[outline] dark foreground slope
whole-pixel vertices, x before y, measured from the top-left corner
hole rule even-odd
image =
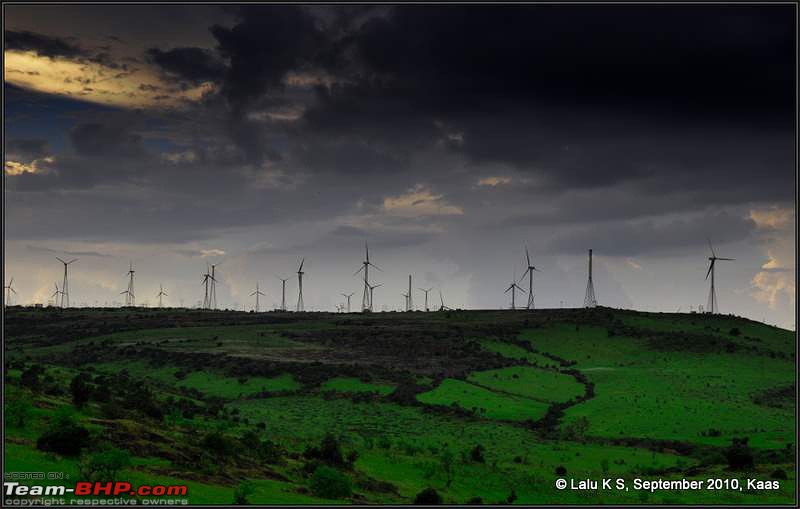
[[[12,308],[6,313],[6,408],[5,467],[12,471],[64,471],[73,479],[118,479],[140,484],[188,484],[190,503],[309,503],[332,502],[408,503],[429,487],[446,502],[589,503],[793,503],[795,486],[795,333],[734,317],[687,314],[658,314],[613,310],[465,311],[361,314],[205,312],[192,310],[60,310]],[[648,492],[633,489],[633,479],[740,479],[741,489]],[[558,490],[554,483],[556,479],[623,478],[629,490]],[[70,451],[52,443],[53,432],[65,429],[73,433]],[[777,490],[748,489],[747,479],[778,480]]]

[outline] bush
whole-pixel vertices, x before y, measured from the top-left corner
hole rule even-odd
[[[472,461],[479,463],[485,463],[484,452],[484,447],[479,444],[472,449],[470,454]]]
[[[200,445],[214,456],[227,456],[234,452],[234,446],[231,441],[220,432],[218,431],[212,431],[202,438]]]
[[[773,479],[777,479],[784,480],[788,479],[788,477],[786,471],[780,468],[778,468],[771,473],[770,476]]]
[[[556,475],[561,476],[562,476],[566,475],[567,471],[565,467],[563,466],[557,466],[555,470]]]
[[[103,482],[114,481],[117,479],[119,471],[126,467],[130,464],[130,456],[127,451],[115,448],[109,449],[96,453],[85,458],[80,462],[79,467],[80,474],[82,479],[93,482]]]
[[[16,394],[16,395],[7,399],[5,404],[4,413],[6,425],[16,427],[24,427],[30,417],[32,409],[32,404],[30,399],[23,394]]]
[[[248,499],[249,496],[252,495],[255,490],[254,485],[249,481],[244,480],[240,482],[234,492],[234,498],[233,503],[237,505],[246,505],[250,503]]]
[[[739,328],[735,327],[731,329],[730,328],[729,334],[732,336],[740,336],[741,334],[741,332]]]
[[[417,494],[414,500],[414,504],[421,505],[437,505],[442,504],[442,498],[435,489],[429,487]]]
[[[70,383],[70,390],[74,404],[79,408],[83,407],[89,400],[91,393],[91,388],[87,383],[87,375],[82,373],[75,376]]]
[[[725,451],[725,455],[730,470],[744,470],[752,468],[754,465],[754,457],[748,445],[748,438],[733,438],[732,445]]]
[[[352,493],[352,487],[350,478],[338,470],[327,466],[319,466],[315,471],[311,479],[310,486],[312,493],[318,497],[332,499],[341,499],[349,497]]]
[[[71,415],[63,412],[56,415],[48,427],[38,439],[37,444],[37,449],[47,452],[52,452],[67,456],[78,456],[84,448],[88,446],[89,442],[89,433],[87,429],[75,423]]]

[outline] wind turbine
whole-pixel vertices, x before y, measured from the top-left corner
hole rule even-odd
[[[302,280],[304,274],[306,274],[302,271],[304,263],[304,258],[302,258],[297,272],[298,280],[298,289],[299,289],[296,311],[300,312],[304,311],[303,293]]]
[[[4,286],[4,288],[6,291],[6,300],[4,304],[5,305],[11,305],[12,293],[17,296],[17,292],[13,289],[13,284],[14,278],[12,277],[8,285]]]
[[[718,312],[718,307],[715,286],[715,263],[717,260],[732,261],[736,259],[717,257],[713,249],[710,239],[708,239],[709,246],[712,255],[708,258],[710,262],[708,271],[706,277],[707,281],[710,274],[711,278],[709,295],[708,300],[708,304],[707,308],[709,313],[713,314]]]
[[[439,310],[439,311],[450,310],[452,309],[448,307],[444,304],[442,293],[440,288],[439,292],[440,296],[440,300],[441,304]]]
[[[258,313],[259,311],[259,296],[264,296],[265,294],[261,292],[260,293],[258,281],[257,283],[256,288],[256,289],[252,294],[251,292],[250,296],[254,296],[256,297],[255,308],[255,312]]]
[[[55,257],[64,265],[64,274],[61,291],[61,308],[69,307],[69,301],[68,278],[68,266],[79,259],[75,258],[68,262],[66,262],[59,257]]]
[[[131,307],[135,306],[134,278],[134,274],[135,272],[132,266],[132,262],[130,262],[129,270],[126,275],[129,275],[129,281],[127,290],[124,292],[120,292],[126,294],[126,300],[125,307]]]
[[[214,278],[208,270],[208,264],[207,266],[207,270],[205,274],[203,274],[203,279],[201,283],[204,287],[204,299],[202,305],[202,309],[210,309],[209,284],[210,281],[213,281]]]
[[[511,284],[506,290],[504,293],[508,293],[510,291],[512,292],[512,296],[511,309],[515,311],[515,296],[516,290],[520,290],[524,293],[526,292],[522,288],[517,285],[515,275],[514,277]]]
[[[373,309],[373,303],[374,305],[373,297],[373,293],[374,289],[384,285],[380,283],[375,285],[370,285],[368,286],[369,290],[369,299],[370,305],[369,309],[370,313]]]
[[[425,310],[426,312],[430,311],[428,304],[428,292],[432,290],[432,287],[428,289],[418,288],[421,291],[425,293]]]
[[[525,252],[526,252],[527,266],[526,270],[521,277],[520,280],[521,282],[527,274],[529,277],[529,287],[528,294],[527,309],[534,309],[534,302],[533,279],[533,271],[540,271],[536,267],[532,265],[527,246],[526,245]]]
[[[168,296],[168,294],[167,293],[163,291],[163,287],[164,286],[160,285],[160,290],[158,294],[157,293],[158,301],[158,307],[161,308],[162,306],[162,296]]]
[[[372,310],[372,304],[370,295],[371,295],[368,275],[369,267],[371,266],[380,271],[383,271],[378,267],[369,261],[368,243],[365,240],[365,259],[362,263],[362,267],[357,270],[353,275],[358,275],[359,272],[364,271],[364,289],[362,299],[362,311]]]
[[[55,292],[50,297],[54,299],[53,303],[54,307],[58,305],[58,296],[62,293],[59,289],[57,285],[57,283],[54,283],[55,288]]]
[[[290,276],[286,278],[281,278],[277,276],[274,276],[282,282],[282,290],[281,295],[282,293],[281,307],[281,311],[285,311],[287,310],[286,303],[286,291],[285,293],[286,287],[286,282],[294,276]]]
[[[347,300],[347,313],[350,313],[351,311],[351,307],[350,302],[351,304],[351,298],[354,294],[356,292],[351,292],[353,293],[347,294],[341,293],[341,295],[345,297]]]

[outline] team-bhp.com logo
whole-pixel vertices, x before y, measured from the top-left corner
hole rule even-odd
[[[77,482],[74,489],[61,485],[53,485],[49,486],[35,485],[31,486],[23,485],[17,482],[4,482],[4,495],[9,496],[64,496],[68,494],[78,497],[99,496],[152,496],[156,497],[165,496],[186,496],[188,492],[187,485],[172,485],[168,486],[162,485],[144,485],[136,487],[127,482]]]

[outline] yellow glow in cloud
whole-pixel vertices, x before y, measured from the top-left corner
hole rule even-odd
[[[421,186],[416,186],[407,193],[394,197],[388,197],[384,198],[383,209],[392,214],[409,217],[414,217],[434,215],[463,215],[463,208],[446,203],[443,199],[443,195],[435,195]]]
[[[17,176],[26,173],[43,173],[48,170],[42,166],[42,163],[50,163],[54,162],[54,158],[50,157],[45,157],[45,158],[34,160],[27,164],[21,162],[9,160],[4,161],[4,170],[6,175],[11,176]]]
[[[490,186],[494,187],[501,184],[507,184],[511,182],[511,178],[502,176],[492,176],[490,177],[483,178],[478,181],[478,186]]]
[[[795,282],[791,276],[787,277],[786,272],[758,272],[751,282],[755,289],[752,295],[758,301],[767,303],[770,308],[776,308],[779,302],[781,295],[785,295],[793,307],[795,303]]]
[[[783,228],[793,223],[794,217],[794,211],[790,208],[768,208],[770,209],[754,210],[750,210],[750,217],[756,224],[760,228]]]
[[[39,92],[59,95],[90,102],[127,108],[148,108],[175,107],[190,101],[197,101],[206,93],[213,89],[213,84],[207,83],[182,91],[172,83],[162,80],[159,74],[147,68],[130,71],[116,69],[94,62],[45,57],[40,56],[33,52],[14,51],[10,50],[4,52],[4,79],[14,85]]]

